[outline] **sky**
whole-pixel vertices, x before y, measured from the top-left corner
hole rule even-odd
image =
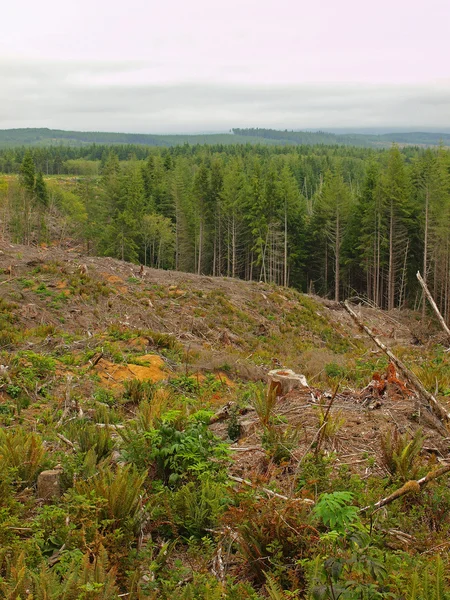
[[[77,130],[158,133],[225,131],[233,127],[266,127],[296,129],[378,127],[423,130],[450,129],[450,46],[447,32],[450,21],[450,0],[314,0],[173,0],[167,3],[160,0],[77,0],[70,3],[59,0],[24,0],[2,6],[2,34],[0,38],[0,129],[20,127],[45,127]]]

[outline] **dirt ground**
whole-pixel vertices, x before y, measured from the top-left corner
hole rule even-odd
[[[371,476],[386,477],[387,471],[383,463],[381,440],[388,430],[395,428],[402,434],[407,433],[412,436],[420,428],[425,436],[422,456],[431,466],[449,459],[450,437],[445,437],[434,427],[435,419],[425,407],[421,407],[414,393],[402,395],[394,389],[380,397],[345,391],[336,395],[330,410],[331,419],[342,423],[331,439],[323,439],[323,448],[329,453],[335,453],[334,468],[346,465],[351,473],[356,473],[363,479]],[[323,394],[319,389],[306,388],[293,391],[278,401],[274,413],[292,428],[298,428],[300,442],[292,452],[291,471],[300,465],[308,452],[313,452],[318,436],[320,411],[326,411],[331,399],[331,394]],[[283,468],[270,463],[261,442],[262,428],[255,411],[251,410],[241,417],[242,437],[232,446],[233,460],[231,473],[236,476],[251,480],[276,478],[282,491],[287,479],[283,477]],[[211,426],[217,435],[227,438],[228,421],[222,421]]]

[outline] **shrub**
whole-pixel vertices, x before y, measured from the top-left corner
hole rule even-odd
[[[199,411],[187,419],[181,416],[180,411],[169,411],[160,418],[155,419],[154,423],[155,427],[143,432],[130,427],[122,433],[124,444],[123,454],[126,460],[134,463],[140,470],[153,468],[157,477],[162,480],[165,485],[174,486],[205,473],[219,473],[223,468],[228,458],[227,446],[211,432],[208,426],[212,414],[206,411]]]
[[[77,420],[69,422],[66,428],[66,434],[70,440],[77,443],[81,452],[86,453],[90,450],[94,451],[99,462],[111,453],[114,443],[111,436],[109,427],[101,428],[97,427],[96,424],[81,420]]]
[[[137,531],[142,517],[142,501],[141,497],[145,476],[138,473],[134,466],[128,465],[124,467],[120,467],[113,471],[110,467],[104,466],[100,467],[97,474],[85,481],[79,481],[74,488],[77,493],[89,496],[94,493],[95,497],[104,499],[104,505],[99,518],[109,521],[109,528],[114,529],[120,527],[125,530]]]
[[[416,479],[419,470],[418,459],[423,446],[424,436],[421,429],[417,430],[413,437],[406,433],[401,435],[396,427],[393,429],[389,429],[381,439],[382,459],[382,463],[392,477],[398,478],[400,481],[405,482],[411,479]]]
[[[172,494],[169,500],[171,504],[171,514],[173,521],[182,535],[199,539],[206,535],[217,525],[219,518],[226,508],[230,500],[225,485],[219,482],[215,482],[208,476],[201,479],[200,482],[189,482]]]
[[[300,560],[311,553],[318,539],[318,532],[308,524],[309,510],[306,506],[294,499],[289,501],[275,497],[256,499],[246,496],[240,499],[239,506],[230,508],[223,518],[224,523],[237,533],[235,544],[238,552],[243,561],[244,571],[257,582],[262,585],[266,582],[266,573],[270,571],[275,572],[278,580],[282,586],[296,588],[304,585],[304,573]]]
[[[34,484],[40,471],[42,471],[47,460],[47,454],[42,439],[38,434],[27,432],[23,429],[6,431],[0,429],[0,459],[9,467],[14,469],[16,481],[21,485],[25,486]]]

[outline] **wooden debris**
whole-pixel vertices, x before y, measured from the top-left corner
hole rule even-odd
[[[304,375],[296,373],[290,369],[269,370],[268,377],[268,383],[269,391],[276,389],[276,396],[285,396],[286,394],[294,389],[309,388],[308,384]]]
[[[103,351],[101,352],[100,352],[95,355],[89,360],[90,366],[89,368],[93,368],[103,357],[104,355]]]
[[[428,483],[450,472],[450,464],[449,464],[429,473],[424,477],[418,480],[412,480],[407,482],[388,496],[382,499],[372,506],[370,505],[361,509],[360,512],[366,512],[370,510],[374,512],[401,497],[410,493],[417,493],[424,486]]]
[[[450,330],[446,323],[437,306],[435,301],[430,292],[427,285],[423,279],[419,271],[418,271],[416,275],[419,282],[439,321],[443,329],[450,339]]]
[[[212,416],[210,420],[210,424],[216,423],[217,422],[222,421],[230,417],[230,414],[233,409],[234,405],[235,407],[235,402],[229,401],[222,407]]]
[[[353,319],[358,325],[390,359],[395,366],[402,374],[408,383],[426,400],[428,405],[431,410],[445,426],[439,428],[440,433],[446,438],[449,434],[448,425],[450,422],[450,414],[423,385],[415,374],[407,368],[405,364],[388,348],[375,335],[360,319],[350,306],[347,300],[344,303],[344,307]]]
[[[243,484],[258,490],[258,489],[270,496],[279,498],[286,501],[291,500],[287,496],[277,493],[267,488],[260,487],[248,480],[232,475],[228,475],[228,478],[239,483]],[[312,505],[316,503],[312,500],[307,498],[298,498],[297,500],[303,503]]]
[[[62,441],[73,449],[75,450],[76,448],[74,444],[67,438],[61,434],[60,433],[56,433],[56,436]]]
[[[37,481],[37,494],[39,498],[45,501],[50,501],[52,498],[61,496],[61,489],[60,482],[61,470],[57,469],[42,471],[39,475]]]

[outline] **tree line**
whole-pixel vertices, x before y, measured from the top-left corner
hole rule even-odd
[[[89,173],[75,178],[42,177],[42,152],[54,153],[56,149],[11,150],[21,161],[18,175],[0,178],[1,234],[23,243],[76,240],[91,254],[107,255],[157,268],[169,268],[215,276],[226,276],[289,285],[335,299],[358,295],[383,308],[417,307],[420,297],[414,273],[420,269],[447,319],[450,312],[450,152],[443,147],[427,150],[416,148],[381,150],[336,146],[276,147],[241,145],[220,147],[186,146],[150,150],[143,156],[141,147],[115,148],[98,146],[59,149],[66,162],[80,160],[98,165],[98,175]]]

